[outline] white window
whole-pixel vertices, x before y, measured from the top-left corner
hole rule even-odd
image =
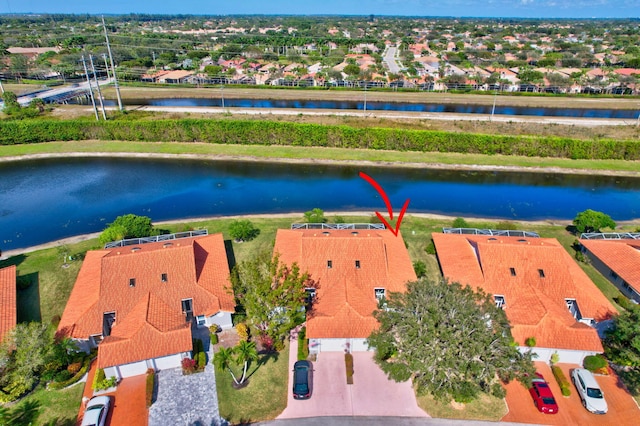
[[[506,303],[505,298],[503,295],[494,295],[494,299],[495,301],[496,307],[503,309],[506,307]]]
[[[573,317],[579,322],[582,318],[578,305],[576,300],[574,299],[567,298],[566,300],[565,298],[566,305]]]
[[[375,298],[379,301],[385,298],[385,289],[383,288],[375,288],[374,291]]]
[[[206,320],[204,315],[200,315],[196,317],[197,319],[197,325],[200,326],[204,326],[206,324]]]

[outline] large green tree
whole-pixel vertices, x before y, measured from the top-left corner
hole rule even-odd
[[[48,326],[35,322],[18,324],[3,340],[0,346],[0,402],[12,401],[30,391],[38,382],[40,373],[44,370],[46,363],[52,360],[53,340],[53,334]]]
[[[636,395],[640,395],[640,307],[633,307],[632,309],[623,312],[615,318],[614,325],[607,333],[604,343],[606,357],[613,363],[624,367],[617,372],[632,394]]]
[[[278,256],[272,256],[269,251],[263,251],[254,258],[243,262],[236,266],[232,275],[234,292],[241,305],[245,308],[248,322],[255,327],[263,334],[281,342],[287,337],[289,331],[304,320],[303,310],[306,297],[305,288],[311,286],[308,273],[302,273],[297,264],[287,265],[280,262]]]
[[[128,238],[138,238],[150,236],[154,232],[151,220],[149,217],[143,216],[139,216],[132,214],[126,214],[128,215],[119,216],[104,230],[99,239],[102,244],[112,241]]]
[[[577,214],[573,221],[573,222],[578,232],[600,232],[601,229],[608,228],[615,229],[616,224],[609,215],[601,212],[588,209]]]
[[[448,283],[444,280],[434,281],[424,279],[407,284],[407,293],[391,293],[384,308],[373,313],[381,325],[368,339],[369,345],[375,348],[375,360],[390,378],[397,381],[412,379],[419,394],[430,393],[441,400],[452,399],[462,402],[469,402],[482,392],[502,396],[503,392],[498,379],[509,380],[516,378],[524,381],[535,372],[530,355],[519,352],[510,334],[510,327],[504,311],[496,307],[492,297],[456,283]]]
[[[229,228],[229,232],[232,238],[237,242],[249,241],[255,238],[260,234],[260,230],[254,226],[252,222],[248,220],[236,220],[230,224]]]

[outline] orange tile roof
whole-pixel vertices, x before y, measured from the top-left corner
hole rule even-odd
[[[100,346],[109,341],[115,346],[119,338],[132,340],[125,345],[137,345],[136,340],[144,342],[146,337],[164,333],[173,334],[173,329],[162,324],[159,318],[171,311],[184,320],[181,303],[182,299],[192,299],[194,315],[213,315],[220,311],[232,313],[236,307],[231,289],[227,259],[222,233],[203,237],[189,238],[88,252],[86,256],[58,327],[58,333],[69,337],[85,339],[92,335],[102,335],[103,313],[115,311],[117,324],[113,326],[111,339],[106,338]],[[163,344],[158,343],[159,348],[154,348],[150,345],[142,345],[137,353],[145,360],[158,351],[163,352]],[[150,300],[149,311],[143,316],[145,302]],[[135,286],[130,286],[130,279],[135,279]],[[162,281],[162,274],[166,274],[167,282]],[[154,309],[158,306],[167,306],[161,309]],[[98,359],[101,364],[108,361]],[[111,360],[110,354],[106,359]]]
[[[11,266],[0,269],[0,343],[6,334],[16,326],[17,320],[16,291],[16,265]]]
[[[447,279],[469,285],[476,289],[481,288],[489,294],[505,296],[505,312],[512,325],[512,335],[520,345],[529,337],[535,337],[537,347],[596,351],[603,352],[602,344],[595,329],[576,321],[567,308],[565,299],[575,299],[583,318],[591,318],[597,321],[605,320],[617,311],[560,244],[557,240],[546,238],[532,238],[432,233],[442,271]],[[516,276],[512,276],[510,268],[514,268]],[[543,270],[544,278],[538,271]]]
[[[103,368],[118,365],[185,352],[192,351],[192,339],[190,325],[179,310],[173,309],[158,297],[149,292],[145,297],[141,298],[138,303],[121,322],[114,325],[112,334],[104,339],[98,349],[98,368]]]
[[[297,262],[302,271],[307,271],[318,286],[313,310],[307,317],[307,337],[312,338],[366,338],[379,325],[371,314],[377,307],[377,301],[374,294],[374,288],[384,288],[387,293],[405,291],[405,283],[417,279],[401,234],[396,238],[389,230],[358,230],[356,235],[353,230],[278,230],[273,253],[279,253],[281,262],[288,264]],[[356,268],[356,260],[360,260],[360,267]],[[332,267],[328,268],[327,263],[331,259]]]
[[[581,239],[580,243],[590,251],[595,256],[627,283],[631,287],[636,291],[640,293],[640,240],[627,239],[615,240],[591,240]]]

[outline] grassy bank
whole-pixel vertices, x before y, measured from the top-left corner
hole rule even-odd
[[[507,167],[522,168],[529,168],[533,171],[544,169],[556,169],[552,172],[595,171],[602,173],[619,172],[640,175],[640,162],[623,160],[579,160],[514,156],[429,152],[425,153],[339,148],[245,145],[226,145],[199,143],[102,141],[85,141],[53,142],[34,144],[0,146],[0,162],[3,158],[51,154],[62,155],[76,153],[110,153],[177,155],[191,155],[207,157],[215,157],[222,156],[231,158],[246,157],[268,160],[296,160],[348,162],[371,162],[383,165],[400,166],[410,164],[417,166],[437,166],[452,167],[462,166],[475,167],[480,166],[499,169]]]

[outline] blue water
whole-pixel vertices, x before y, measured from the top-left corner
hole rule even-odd
[[[532,107],[496,106],[493,114],[502,115],[515,115],[561,117],[605,118],[620,119],[637,119],[639,112],[632,110]],[[318,109],[363,110],[364,106],[363,99],[350,101],[310,100],[278,100],[256,99],[228,99],[224,98],[224,107],[257,108],[285,108]],[[454,113],[479,114],[491,114],[493,105],[443,104],[392,102],[379,102],[367,101],[365,110]],[[129,99],[124,101],[126,105],[140,105],[186,107],[222,107],[222,101],[221,97],[211,98]],[[115,101],[106,99],[106,105],[116,105]],[[362,98],[361,94],[354,94],[354,98]]]
[[[617,220],[640,218],[640,179],[618,177],[497,172],[480,172],[372,167],[276,164],[245,162],[137,159],[88,159],[57,159],[0,163],[0,248],[4,250],[30,246],[74,235],[100,231],[118,215],[130,213],[150,216],[154,221],[209,216],[262,213],[304,212],[318,206],[327,211],[378,211],[386,215],[386,209],[380,195],[358,175],[362,170],[381,184],[397,213],[406,199],[411,198],[407,214],[418,212],[445,214],[453,216],[498,218],[510,220],[571,219],[579,212],[589,208],[607,213]]]

